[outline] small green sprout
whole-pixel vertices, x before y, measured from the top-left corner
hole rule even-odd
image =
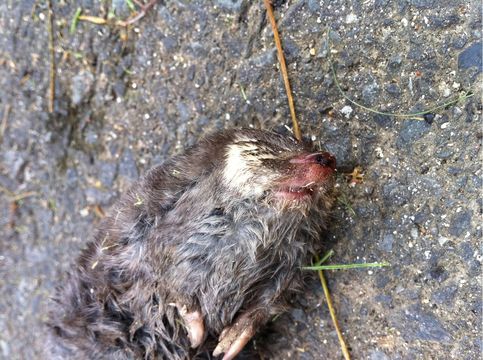
[[[349,201],[346,195],[342,195],[337,198],[337,202],[339,203],[343,206],[347,213],[351,214],[350,215],[355,217],[356,215],[356,214]]]
[[[130,10],[133,12],[136,12],[136,9],[134,4],[132,0],[125,0],[125,2]]]
[[[70,27],[70,34],[72,34],[73,35],[75,33],[79,18],[82,12],[82,8],[80,7],[78,7],[75,13],[73,18],[72,19]]]

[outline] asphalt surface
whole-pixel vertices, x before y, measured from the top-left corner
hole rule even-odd
[[[474,0],[277,1],[275,8],[303,134],[336,155],[339,165],[348,169],[361,165],[364,181],[352,187],[342,175],[338,180],[339,200],[326,244],[336,252],[330,263],[388,261],[390,268],[327,272],[329,283],[342,328],[354,359],[479,359],[481,354],[482,294],[481,274],[482,152],[481,96],[482,92],[481,2]],[[57,284],[88,239],[93,227],[126,187],[145,170],[196,142],[203,134],[227,127],[283,128],[291,122],[271,31],[261,1],[162,1],[128,30],[80,21],[72,33],[69,27],[78,6],[84,15],[105,16],[111,12],[124,19],[130,13],[125,1],[100,2],[88,0],[53,3],[57,75],[54,113],[48,113],[49,62],[46,3],[32,0],[19,1],[7,0],[0,3],[0,229],[0,357],[6,359],[49,359],[42,351],[45,340],[46,306]],[[292,311],[277,319],[255,345],[268,349],[273,359],[341,359],[341,352],[319,285],[314,277],[311,288],[299,298]],[[418,120],[376,115],[346,101],[337,89],[331,70],[331,60],[337,70],[337,78],[346,94],[366,106],[390,113],[417,112],[448,101],[468,90],[475,95]],[[332,43],[327,47],[327,28]]]

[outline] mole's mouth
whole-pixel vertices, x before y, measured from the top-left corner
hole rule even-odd
[[[330,179],[336,170],[336,161],[334,156],[328,153],[311,153],[309,154],[302,154],[290,160],[290,173],[275,191],[277,197],[287,200],[311,201]]]
[[[317,192],[317,188],[314,183],[310,185],[300,186],[286,186],[279,188],[276,192],[277,196],[281,197],[287,200],[295,200],[310,199],[315,196]]]

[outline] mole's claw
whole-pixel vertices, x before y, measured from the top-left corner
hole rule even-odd
[[[204,325],[202,316],[199,311],[188,312],[187,307],[185,306],[181,306],[177,305],[178,310],[182,318],[183,318],[191,345],[192,348],[196,348],[202,343],[204,336]]]
[[[242,316],[235,324],[224,329],[221,334],[218,344],[213,352],[213,356],[218,356],[223,353],[224,353],[222,360],[231,360],[240,353],[244,346],[248,343],[255,333],[255,330],[253,324],[248,322],[247,319]]]

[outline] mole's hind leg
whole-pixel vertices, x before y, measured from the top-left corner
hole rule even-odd
[[[222,332],[219,338],[219,342],[213,353],[214,357],[224,353],[223,360],[231,360],[237,355],[250,340],[254,336],[259,325],[265,321],[261,321],[260,317],[251,313],[246,313],[239,316],[231,326],[225,328]]]

